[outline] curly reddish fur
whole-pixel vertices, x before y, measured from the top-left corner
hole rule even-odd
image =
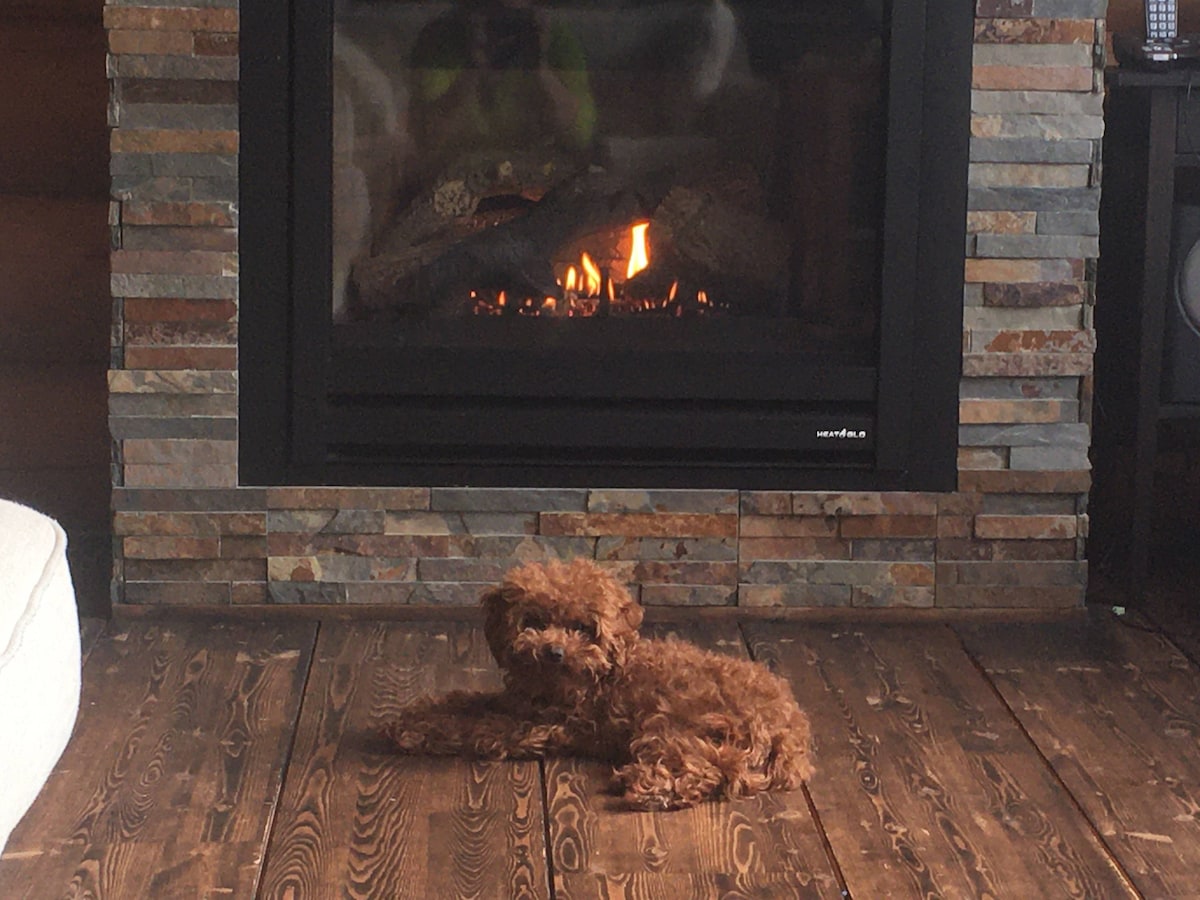
[[[500,586],[483,596],[488,644],[504,674],[504,690],[489,694],[458,692],[408,705],[384,731],[401,752],[461,755],[492,759],[538,758],[549,755],[574,755],[601,759],[613,764],[615,785],[632,808],[679,809],[712,798],[747,796],[770,789],[793,789],[812,774],[809,725],[787,682],[759,664],[705,651],[681,640],[643,640],[638,633],[643,611],[625,589],[593,562],[527,564],[508,573]]]

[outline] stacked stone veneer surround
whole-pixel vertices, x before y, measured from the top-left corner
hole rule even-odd
[[[987,607],[1066,607],[1081,604],[1085,586],[1094,260],[1097,254],[1104,0],[979,0],[977,10],[961,393],[958,491],[950,493],[845,493],[575,489],[259,488],[238,485],[237,337],[239,305],[256,299],[238,294],[237,126],[238,14],[235,0],[110,0],[105,10],[111,83],[113,360],[110,377],[116,548],[114,599],[128,603],[223,604],[300,603],[469,604],[514,561],[570,554],[598,558],[633,585],[647,605]]]

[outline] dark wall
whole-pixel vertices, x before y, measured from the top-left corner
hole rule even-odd
[[[107,611],[111,553],[109,502],[110,476],[105,387],[111,316],[108,283],[108,165],[103,0],[7,0],[0,9],[0,104],[5,123],[0,132],[0,375],[0,495],[31,505],[59,519],[68,532],[72,570],[82,612],[95,615]]]

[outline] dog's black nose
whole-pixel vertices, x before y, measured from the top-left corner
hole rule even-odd
[[[544,655],[546,659],[555,662],[562,662],[565,656],[565,651],[563,647],[558,645],[552,645],[545,648]]]

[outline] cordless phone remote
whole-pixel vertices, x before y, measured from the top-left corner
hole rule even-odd
[[[1145,0],[1146,32],[1146,41],[1151,42],[1162,42],[1166,43],[1171,41],[1178,35],[1178,19],[1177,0]]]

